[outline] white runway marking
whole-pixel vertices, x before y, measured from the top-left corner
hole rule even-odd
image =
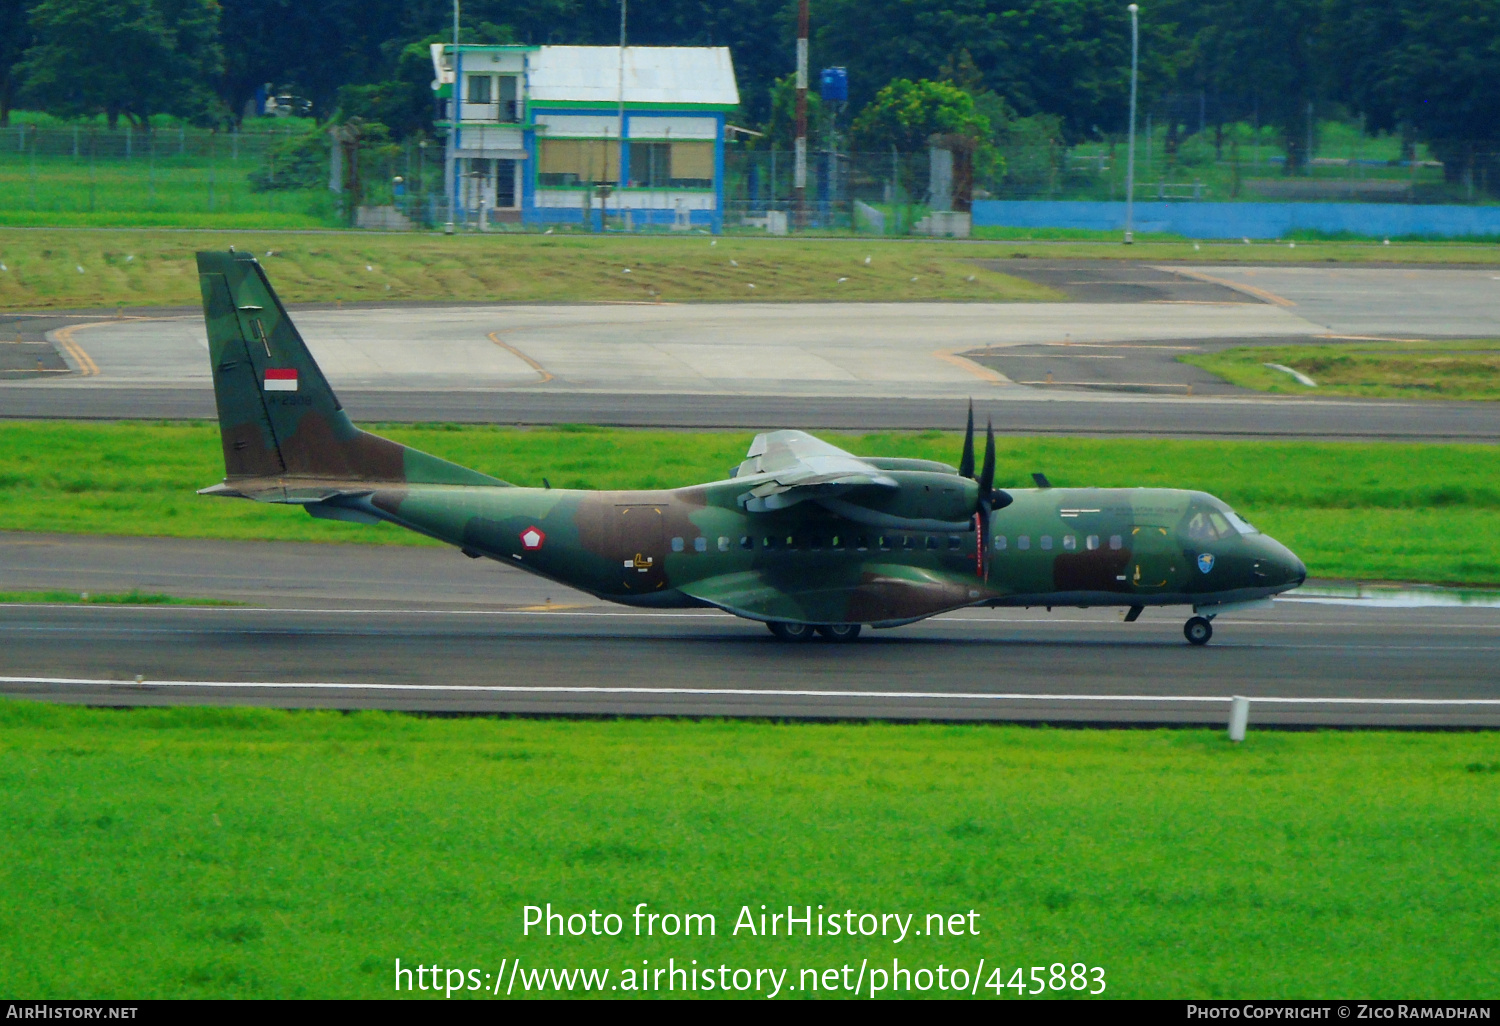
[[[1234,696],[1171,695],[1116,695],[1092,694],[879,691],[648,687],[467,685],[426,685],[314,682],[249,682],[154,680],[129,681],[85,678],[0,677],[0,684],[14,684],[102,686],[245,689],[446,692],[543,695],[557,694],[654,696],[667,695],[730,697],[776,697],[930,700],[1106,702],[1159,703],[1230,703]],[[1321,704],[1391,706],[1500,706],[1500,699],[1452,699],[1250,696],[1244,696],[1254,703],[1314,705]]]

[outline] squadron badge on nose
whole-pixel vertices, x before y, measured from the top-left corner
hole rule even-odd
[[[1208,574],[1212,569],[1216,560],[1212,553],[1203,553],[1198,555],[1197,560],[1197,566],[1203,574]]]

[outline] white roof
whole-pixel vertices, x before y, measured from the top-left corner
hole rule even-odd
[[[725,47],[625,47],[624,98],[627,103],[646,103],[738,105],[739,98],[729,49]],[[619,102],[620,48],[601,46],[543,46],[531,53],[528,65],[529,98],[532,102],[561,101],[586,101],[613,104]]]

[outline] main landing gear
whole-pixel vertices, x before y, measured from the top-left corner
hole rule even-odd
[[[1199,615],[1196,615],[1188,619],[1184,627],[1184,636],[1189,643],[1196,646],[1205,645],[1211,639],[1213,631],[1210,619]]]
[[[861,632],[861,624],[838,624],[816,625],[787,622],[771,621],[766,625],[775,637],[783,641],[808,641],[816,634],[830,641],[844,643],[851,642],[857,639]]]

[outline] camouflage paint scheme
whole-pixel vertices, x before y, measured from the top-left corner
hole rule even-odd
[[[1220,501],[1204,493],[1183,490],[1037,488],[994,491],[981,512],[981,484],[972,478],[972,421],[964,475],[956,468],[931,461],[856,457],[797,430],[758,435],[745,462],[726,480],[666,491],[585,491],[521,488],[361,431],[346,416],[255,259],[246,253],[197,254],[226,468],[226,480],[202,493],[303,506],[313,516],[372,523],[387,521],[459,547],[466,555],[503,561],[611,601],[654,607],[713,606],[747,618],[775,623],[894,626],[971,605],[1190,605],[1201,611],[1259,600],[1301,584],[1306,570],[1289,550],[1244,524]],[[267,370],[296,374],[295,391],[266,391]],[[993,478],[993,435],[985,470]]]

